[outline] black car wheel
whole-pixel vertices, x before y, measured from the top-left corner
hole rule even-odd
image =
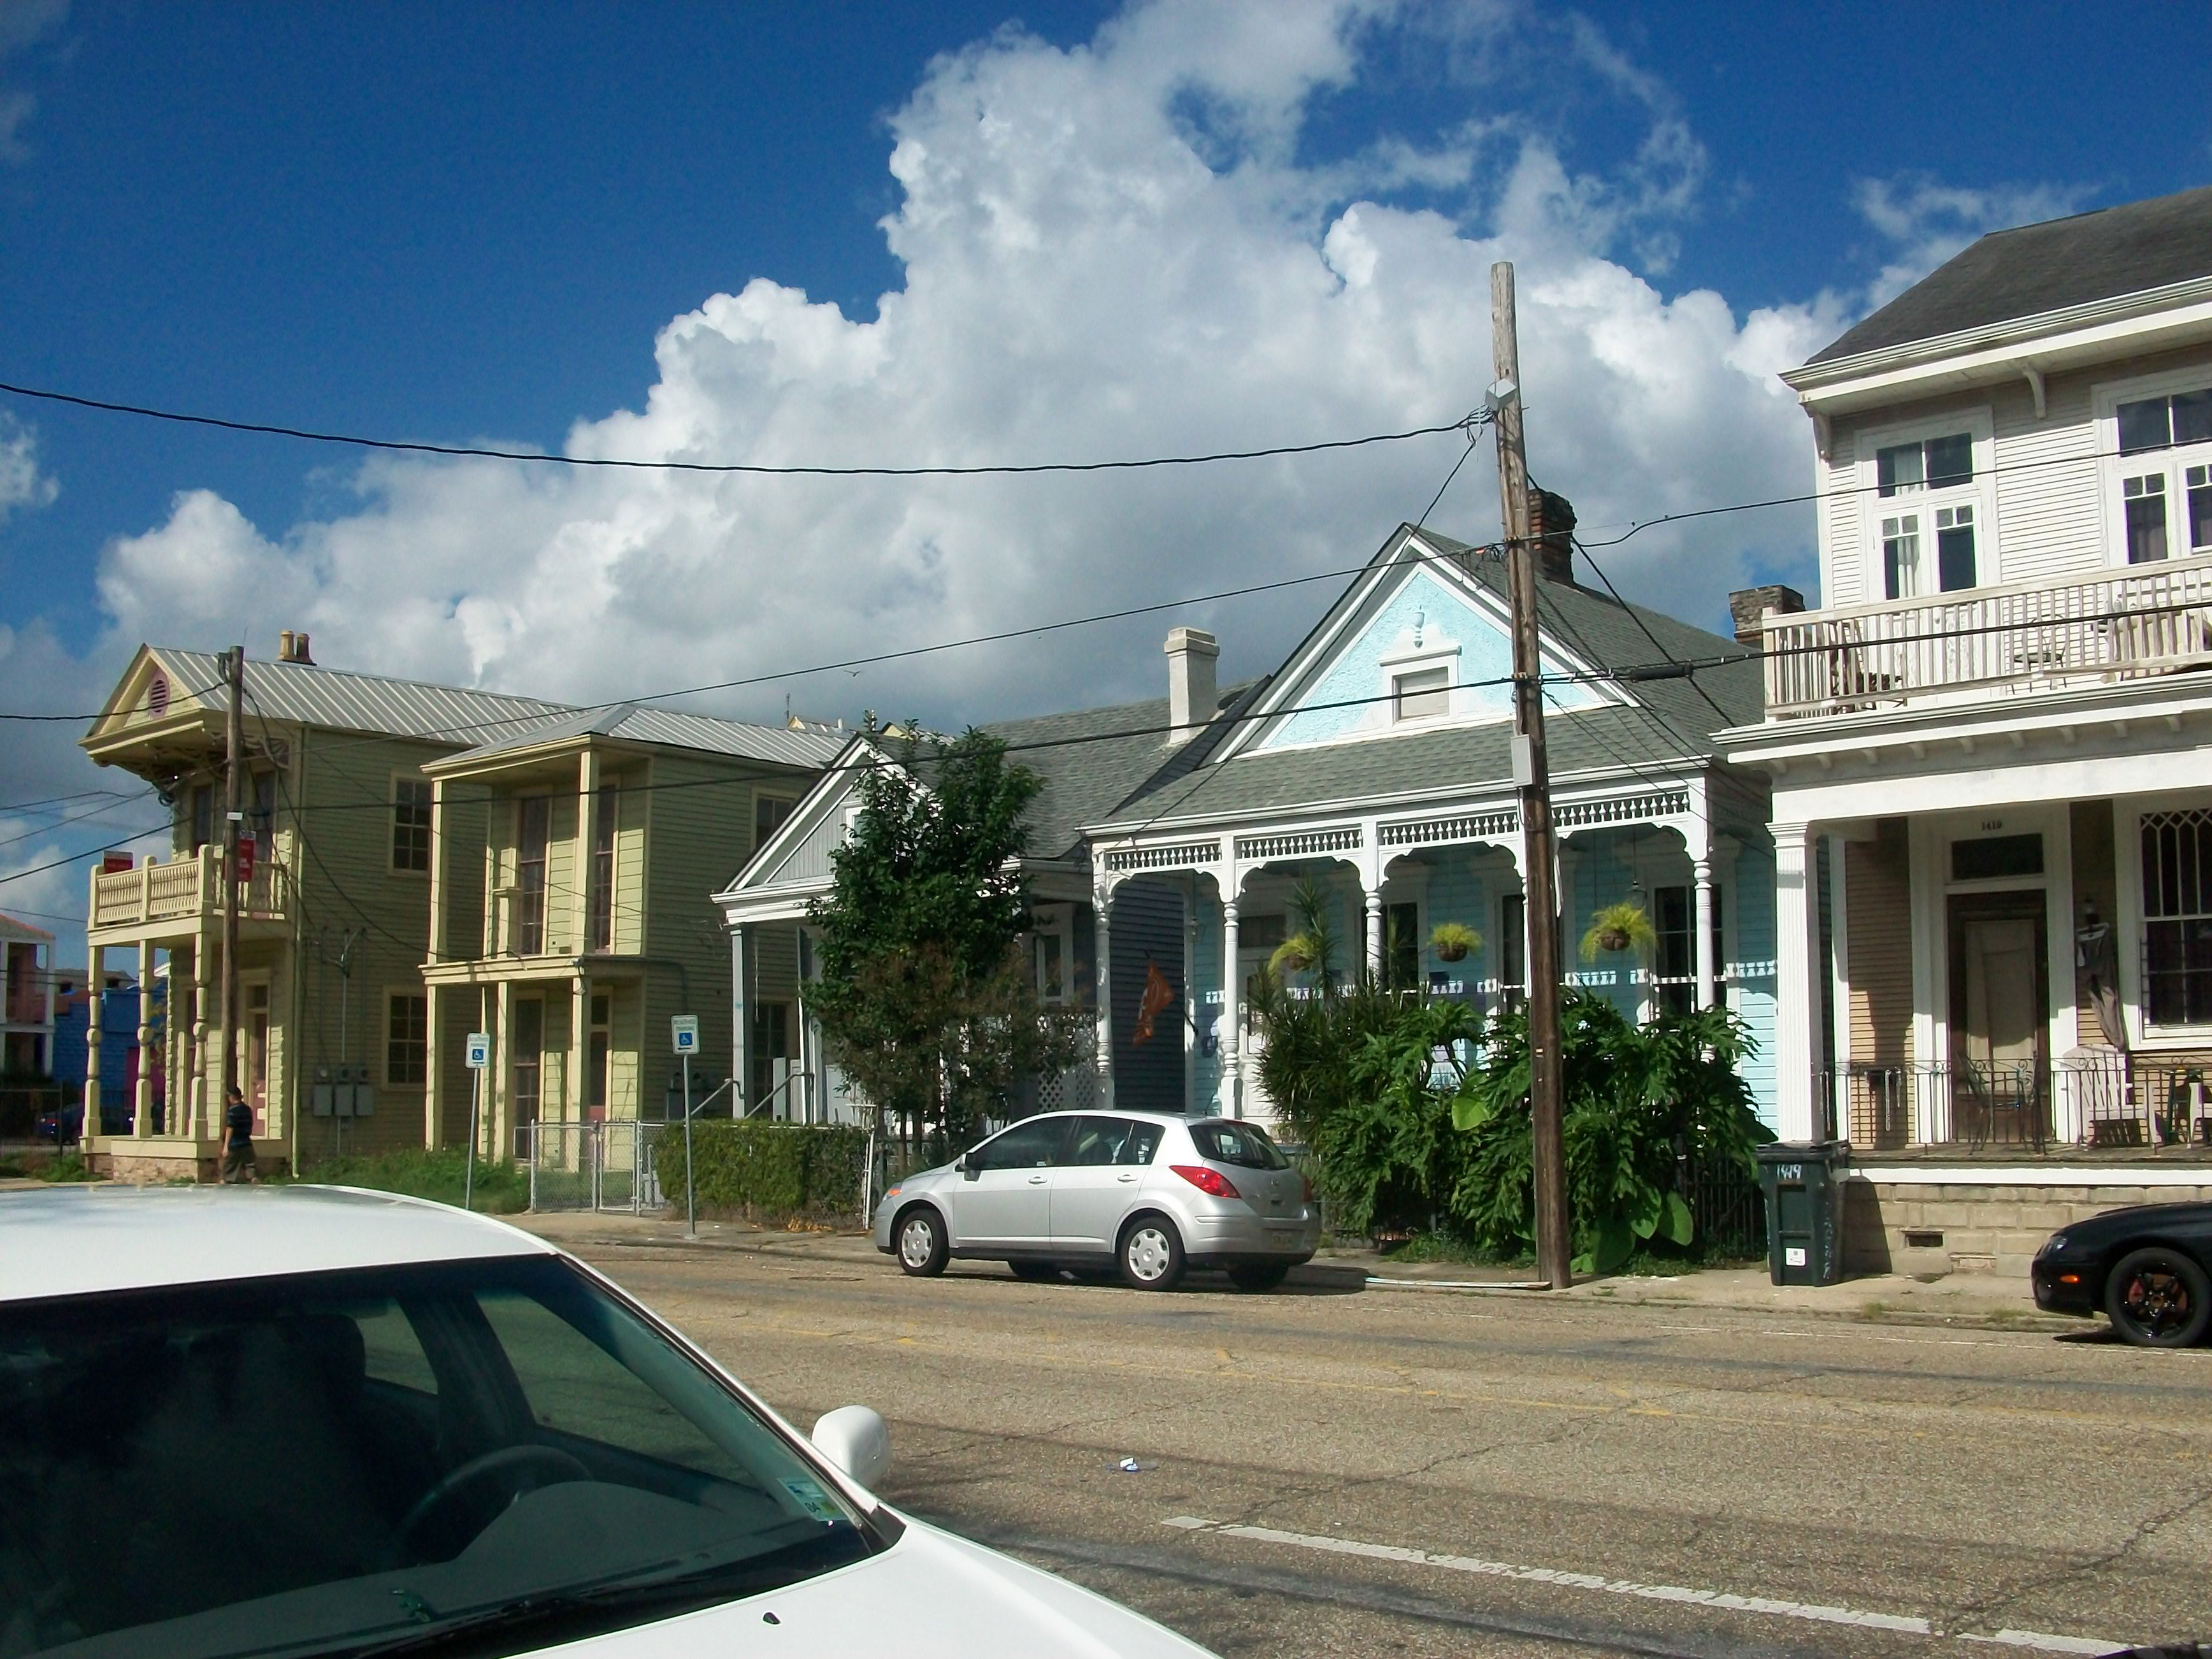
[[[2168,1247],[2154,1246],[2135,1250],[2121,1260],[2107,1281],[2106,1305],[2113,1327],[2128,1341],[2141,1346],[2183,1348],[2201,1340],[2212,1320],[2212,1285],[2203,1268],[2187,1255]]]
[[[943,1273],[949,1255],[949,1248],[942,1221],[934,1211],[925,1206],[917,1206],[901,1215],[895,1224],[893,1237],[899,1266],[910,1276],[935,1276]]]

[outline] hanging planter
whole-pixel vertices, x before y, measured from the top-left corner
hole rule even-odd
[[[1430,941],[1431,951],[1439,961],[1457,963],[1481,947],[1482,937],[1475,929],[1461,923],[1447,921],[1437,925],[1432,930]]]
[[[1648,914],[1635,903],[1621,902],[1606,906],[1597,912],[1581,942],[1581,955],[1584,961],[1594,961],[1601,951],[1612,953],[1655,946],[1658,939]]]
[[[1268,968],[1272,973],[1304,972],[1313,967],[1320,956],[1320,945],[1310,933],[1302,933],[1287,937],[1274,951],[1269,958]]]

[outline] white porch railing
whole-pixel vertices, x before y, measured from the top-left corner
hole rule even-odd
[[[226,902],[219,848],[210,844],[163,863],[149,859],[131,871],[92,873],[88,928],[93,933],[168,927],[222,915]],[[242,895],[241,918],[282,921],[289,916],[290,879],[282,863],[270,858],[258,863]]]
[[[2034,691],[2088,678],[2114,680],[2212,664],[2212,559],[2191,558],[2081,577],[1774,618],[1765,628],[1766,714],[1770,720],[1838,713],[1902,702],[1918,696],[1980,688]]]

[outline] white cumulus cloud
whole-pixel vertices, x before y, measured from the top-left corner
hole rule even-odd
[[[1512,76],[1469,83],[1464,115],[1439,131],[1381,131],[1349,159],[1305,155],[1316,102],[1368,75],[1386,8],[1286,1],[1241,6],[1138,5],[1070,50],[1008,30],[936,61],[890,125],[899,204],[881,227],[904,276],[866,320],[760,275],[667,322],[653,343],[656,380],[640,407],[575,422],[564,444],[577,457],[897,465],[1106,459],[1293,443],[1446,422],[1476,407],[1490,379],[1489,265],[1516,261],[1532,469],[1577,504],[1589,537],[1669,511],[1798,489],[1810,468],[1807,425],[1774,373],[1824,344],[1844,320],[1826,302],[1739,312],[1720,294],[1661,285],[1668,222],[1695,198],[1704,153],[1657,88],[1585,34],[1578,49],[1648,121],[1649,138],[1612,173],[1577,170],[1504,100]],[[108,665],[142,637],[266,650],[277,627],[310,629],[323,662],[589,700],[655,691],[1356,564],[1429,501],[1458,452],[1449,436],[1316,457],[1079,477],[904,480],[761,478],[377,458],[358,468],[351,511],[287,526],[256,526],[216,495],[187,490],[160,526],[110,544],[100,562]],[[1324,581],[1283,595],[757,690],[712,705],[746,712],[904,713],[951,721],[1158,693],[1160,636],[1176,621],[1213,626],[1236,674],[1272,667],[1334,592]],[[1810,514],[1781,513],[1642,534],[1608,557],[1624,586],[1711,625],[1747,577],[1802,572]],[[1469,465],[1431,522],[1471,541],[1495,534],[1496,490],[1486,454]]]

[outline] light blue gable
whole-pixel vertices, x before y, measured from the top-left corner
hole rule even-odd
[[[1258,745],[1262,751],[1388,733],[1395,729],[1388,695],[1393,672],[1448,663],[1453,667],[1449,720],[1424,720],[1418,730],[1449,723],[1510,720],[1511,714],[1511,644],[1506,629],[1457,589],[1418,567],[1366,623],[1338,643]],[[1604,700],[1585,684],[1558,683],[1547,695],[1556,710],[1594,707]],[[1548,674],[1560,670],[1547,654],[1541,665]]]

